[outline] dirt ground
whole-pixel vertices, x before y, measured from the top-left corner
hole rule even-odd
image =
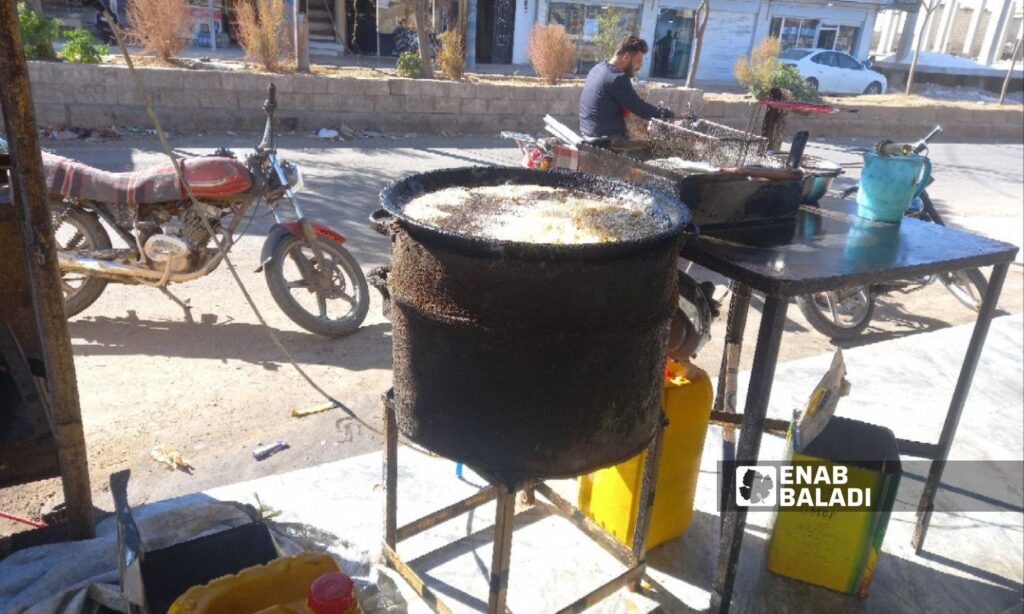
[[[272,301],[261,273],[254,273],[271,218],[256,219],[230,255],[270,325],[310,376],[347,407],[304,418],[290,418],[290,409],[319,403],[322,398],[298,377],[257,322],[225,269],[172,290],[191,301],[195,323],[188,323],[179,308],[153,289],[110,285],[96,304],[69,322],[77,369],[95,506],[111,510],[107,476],[122,468],[131,468],[130,500],[137,504],[377,450],[381,395],[390,385],[390,326],[382,316],[376,292],[364,327],[346,339],[330,340],[305,332],[287,319]],[[469,164],[517,163],[518,151],[497,139],[384,138],[335,143],[295,135],[282,138],[281,156],[300,164],[307,182],[303,195],[309,214],[334,226],[348,238],[347,245],[366,271],[389,260],[389,243],[369,228],[365,219],[376,205],[377,193],[389,181],[412,172]],[[1021,245],[1023,147],[1002,145],[940,144],[931,150],[937,181],[931,192],[951,223]],[[916,293],[881,297],[872,326],[856,344],[865,344],[971,322],[974,316],[937,283]],[[162,160],[154,138],[99,143],[43,142],[60,153],[116,171]],[[0,510],[38,519],[41,507],[62,497],[58,479],[0,490]],[[789,312],[780,358],[781,362],[831,351],[830,341],[810,328],[794,306]],[[212,136],[175,138],[174,147],[204,153],[224,144],[241,152],[252,146],[252,135]],[[1018,263],[1012,267],[999,305],[1002,313],[1024,312],[1024,276]],[[168,471],[149,458],[155,445],[173,446],[195,467],[194,472]],[[716,375],[724,331],[724,316],[715,323],[712,341],[697,361]],[[254,445],[285,439],[292,447],[260,463],[250,455]],[[841,161],[852,157],[844,152],[854,143],[838,143],[816,148],[815,153]],[[748,323],[747,340],[755,339],[761,301],[755,297]],[[0,536],[26,527],[0,519]],[[855,182],[855,175],[840,178],[837,187]],[[695,276],[722,282],[709,273],[695,270]],[[749,369],[750,350],[741,365]]]

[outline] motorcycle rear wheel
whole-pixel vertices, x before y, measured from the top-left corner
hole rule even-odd
[[[870,289],[866,286],[852,291],[845,291],[842,298],[835,292],[820,293],[798,297],[797,304],[801,312],[813,328],[834,341],[851,340],[857,338],[867,327],[873,317],[874,297]]]
[[[318,244],[331,273],[331,286],[326,293],[319,293],[309,282],[309,276],[316,273],[316,260],[312,251],[303,240],[281,229],[267,239],[272,242],[270,260],[263,266],[270,294],[285,314],[302,328],[323,336],[335,338],[347,335],[358,329],[367,315],[369,304],[369,292],[365,277],[358,263],[341,244],[318,237]],[[349,309],[337,318],[332,318],[328,309],[330,302],[347,304]]]
[[[67,207],[56,207],[51,209],[55,243],[58,251],[89,249],[111,249],[111,243],[108,233],[94,214],[78,209]],[[61,283],[65,298],[64,303],[65,315],[69,318],[82,312],[97,300],[107,285],[108,280],[94,276],[80,273],[62,272]]]
[[[984,275],[976,268],[971,268],[940,275],[940,279],[949,292],[966,307],[976,312],[980,311],[982,302],[988,288],[988,282]]]

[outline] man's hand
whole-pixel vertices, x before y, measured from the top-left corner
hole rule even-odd
[[[670,109],[666,107],[659,107],[657,115],[657,119],[666,120],[674,118],[675,116],[674,112]]]

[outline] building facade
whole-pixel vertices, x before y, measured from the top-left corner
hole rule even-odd
[[[732,69],[737,58],[748,55],[753,46],[768,36],[779,37],[784,47],[801,46],[841,50],[864,60],[870,52],[877,12],[893,7],[894,0],[807,0],[803,1],[757,0],[713,0],[696,79],[706,82],[733,81]],[[686,79],[693,46],[693,27],[699,0],[476,0],[481,4],[485,2],[515,2],[512,63],[526,64],[529,29],[536,23],[560,24],[577,42],[579,59],[576,67],[581,70],[598,60],[596,48],[590,42],[596,32],[598,14],[610,8],[618,12],[622,26],[648,41],[652,48],[641,71],[643,77],[674,79]]]

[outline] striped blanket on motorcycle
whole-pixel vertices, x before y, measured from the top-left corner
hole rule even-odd
[[[43,152],[44,179],[48,193],[66,198],[73,197],[98,202],[116,204],[119,208],[127,205],[133,210],[141,204],[173,201],[184,197],[184,192],[172,165],[168,164],[129,172],[108,172],[77,161]]]

